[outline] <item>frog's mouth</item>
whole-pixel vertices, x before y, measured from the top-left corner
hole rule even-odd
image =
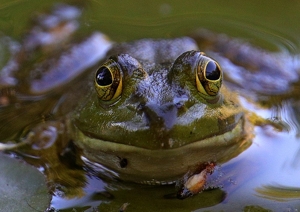
[[[82,150],[85,157],[91,161],[100,164],[117,173],[121,179],[129,181],[140,182],[153,182],[153,184],[158,184],[170,182],[181,177],[191,168],[205,162],[213,161],[219,163],[223,163],[235,157],[250,146],[252,135],[249,128],[245,122],[244,118],[241,118],[233,129],[223,134],[214,136],[206,139],[187,144],[178,148],[153,150],[122,144],[101,140],[87,136],[79,130],[75,130],[75,142]]]

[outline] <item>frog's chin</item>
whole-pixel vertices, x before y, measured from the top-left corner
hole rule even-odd
[[[223,163],[237,156],[251,145],[251,136],[243,118],[241,118],[235,127],[231,131],[185,145],[178,148],[153,150],[127,145],[105,141],[89,137],[78,130],[74,132],[76,139],[74,140],[77,146],[82,149],[82,153],[85,161],[89,161],[89,165],[96,164],[105,171],[110,170],[114,177],[124,180],[147,184],[168,184],[173,183],[176,179],[180,178],[191,169],[203,163],[211,161],[218,163]]]

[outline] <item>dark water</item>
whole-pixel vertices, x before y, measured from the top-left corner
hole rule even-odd
[[[71,172],[62,177],[58,172],[56,179],[60,179],[61,186],[51,187],[53,194],[52,207],[64,211],[72,211],[72,207],[79,211],[92,211],[97,209],[101,211],[117,211],[125,203],[131,203],[125,211],[275,211],[300,211],[300,155],[299,122],[300,118],[299,83],[289,84],[289,88],[277,95],[261,95],[256,92],[251,94],[255,102],[241,96],[242,103],[247,109],[256,113],[281,125],[283,130],[279,131],[270,126],[255,127],[255,135],[252,146],[237,157],[217,168],[210,180],[209,184],[219,186],[214,189],[210,189],[194,197],[182,201],[174,199],[164,199],[163,195],[174,192],[174,187],[152,187],[112,181],[103,181],[81,170],[75,173]],[[79,27],[76,36],[81,38],[86,37],[96,31],[101,31],[117,42],[126,41],[147,37],[154,38],[167,38],[188,35],[198,28],[205,28],[245,40],[254,45],[271,52],[289,56],[293,64],[286,64],[287,69],[299,66],[300,40],[299,36],[300,32],[299,22],[300,18],[300,1],[189,1],[184,3],[180,1],[95,1],[63,1],[74,5],[80,9]],[[37,15],[48,12],[57,1],[0,1],[0,33],[8,39],[1,44],[3,49],[0,53],[0,61],[1,69],[7,63],[10,52],[17,48],[33,25],[32,21]],[[25,133],[27,129],[39,122],[41,114],[45,115],[43,111],[33,112],[32,105],[27,106],[25,102],[21,112],[16,105],[0,109],[0,117],[5,123],[0,125],[1,139],[15,138]],[[34,157],[28,157],[27,161],[36,164]],[[12,103],[23,104],[20,99],[13,99]],[[75,182],[67,177],[76,175]],[[21,127],[8,127],[14,124]],[[70,190],[61,187],[74,187]],[[31,114],[37,114],[38,117],[32,117]],[[43,165],[36,165],[43,170]],[[261,106],[257,106],[258,99]],[[61,165],[61,170],[66,167]]]

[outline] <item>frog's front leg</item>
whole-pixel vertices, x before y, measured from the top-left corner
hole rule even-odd
[[[207,176],[212,174],[214,170],[214,168],[216,164],[213,162],[210,162],[202,164],[201,165],[197,167],[197,169],[193,171],[189,171],[183,178],[179,184],[180,184],[180,188],[177,194],[177,198],[180,199],[184,199],[191,196],[195,195],[203,191],[205,187],[207,179]]]
[[[63,122],[59,121],[47,121],[49,122],[41,123],[28,132],[28,134],[18,142],[17,143],[13,141],[9,141],[6,143],[0,143],[0,151],[11,150],[13,150],[25,145],[32,145],[33,150],[34,149],[43,149],[47,148],[53,144],[57,139],[59,135],[60,134],[65,131],[65,126]]]

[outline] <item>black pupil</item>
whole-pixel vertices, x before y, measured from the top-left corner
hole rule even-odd
[[[207,64],[206,69],[206,78],[210,80],[218,80],[220,77],[220,71],[218,67],[214,62],[211,61]]]
[[[100,67],[97,71],[96,76],[96,80],[98,84],[98,85],[102,86],[106,86],[111,84],[112,82],[112,77],[111,72],[107,69],[109,68],[102,66],[104,67]]]

